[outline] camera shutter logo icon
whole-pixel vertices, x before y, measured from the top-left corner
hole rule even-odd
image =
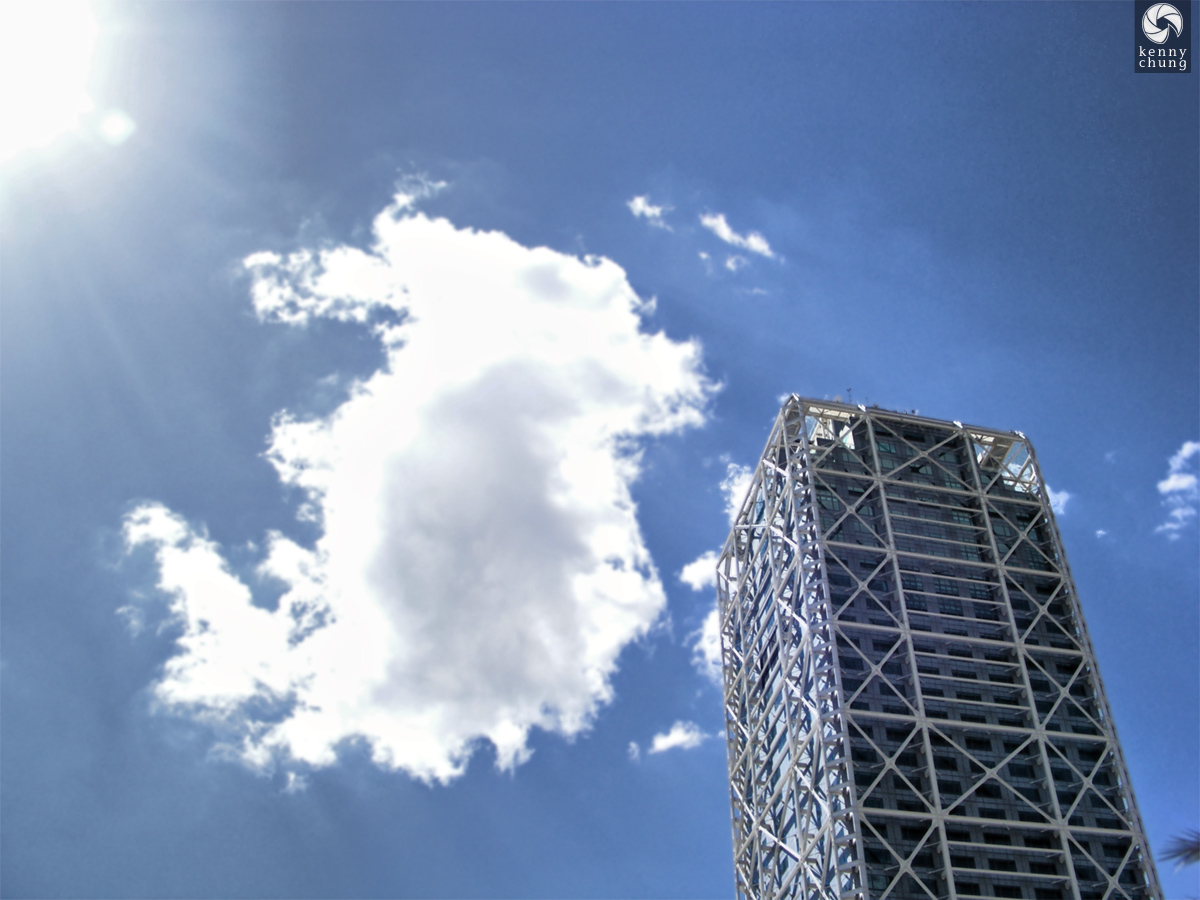
[[[1147,8],[1142,17],[1141,23],[1142,32],[1148,40],[1156,44],[1161,44],[1165,42],[1173,31],[1177,37],[1182,33],[1183,21],[1180,11],[1169,3],[1157,3]]]

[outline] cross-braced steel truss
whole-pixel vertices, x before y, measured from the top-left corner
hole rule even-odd
[[[792,396],[783,407],[719,563],[718,579],[737,888],[741,897],[882,900],[952,900],[996,897],[1029,900],[1153,900],[1161,894],[1048,498],[1031,445],[1022,435]]]

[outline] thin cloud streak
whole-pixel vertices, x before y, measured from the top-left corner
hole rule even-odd
[[[734,231],[728,223],[724,214],[704,214],[700,216],[700,223],[723,241],[731,245],[768,258],[776,258],[766,239],[759,233],[755,231],[742,235]]]
[[[1171,540],[1178,540],[1181,532],[1197,517],[1197,509],[1200,504],[1200,481],[1197,476],[1197,459],[1200,455],[1200,441],[1185,441],[1178,451],[1168,460],[1168,476],[1157,484],[1158,491],[1164,498],[1163,504],[1168,510],[1168,520],[1156,528],[1156,533],[1163,533]]]

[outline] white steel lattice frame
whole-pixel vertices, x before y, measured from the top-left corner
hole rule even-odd
[[[863,900],[955,900],[987,896],[1050,900],[1151,900],[1162,896],[1033,446],[1022,435],[794,396],[782,408],[717,568],[737,891],[744,898],[859,898]]]

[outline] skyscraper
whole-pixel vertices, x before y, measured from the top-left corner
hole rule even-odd
[[[741,897],[894,900],[1009,898],[1028,900],[1151,900],[1162,897],[1046,489],[1025,436],[882,410],[792,397],[784,404],[719,563],[718,580],[737,889]]]

